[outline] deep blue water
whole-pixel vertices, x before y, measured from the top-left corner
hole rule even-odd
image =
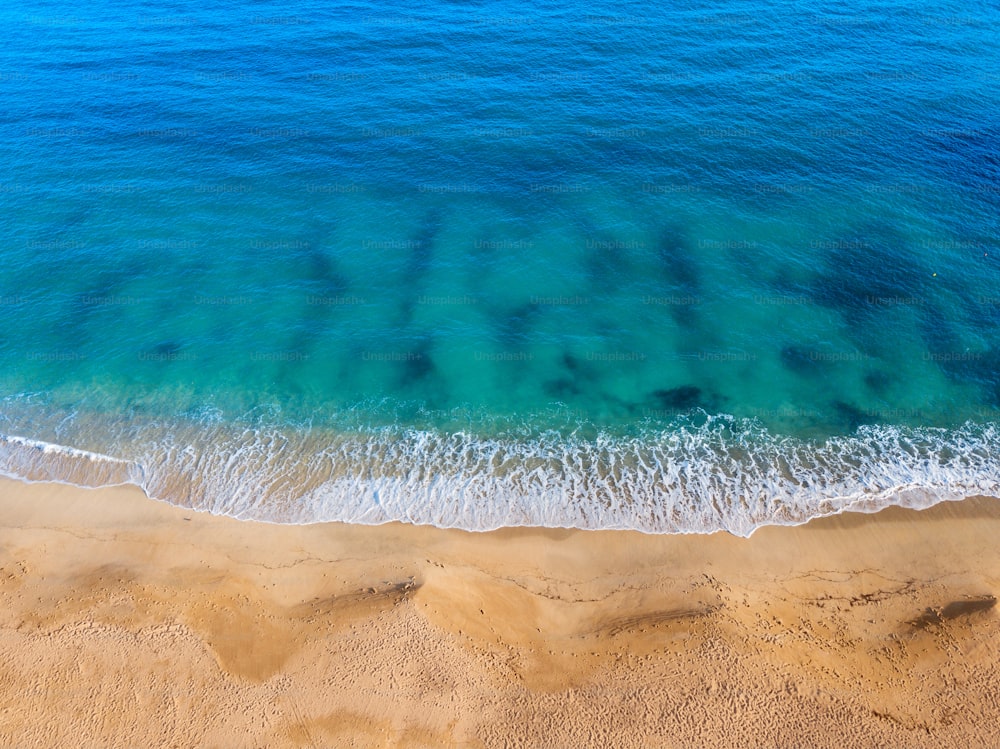
[[[404,520],[473,529],[520,525],[748,533],[762,523],[791,523],[834,512],[1000,493],[1000,265],[1000,11],[987,4],[733,2],[728,4],[396,3],[144,3],[128,1],[82,6],[62,1],[4,5],[0,122],[0,472],[29,480],[138,484],[156,498],[241,517],[287,522]]]

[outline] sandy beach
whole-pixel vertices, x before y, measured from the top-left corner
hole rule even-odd
[[[726,536],[646,536],[634,533],[526,529],[477,534],[408,526],[274,526],[211,516],[149,500],[132,486],[95,490],[0,481],[0,744],[11,747],[102,746],[237,747],[576,747],[983,746],[1000,744],[1000,624],[993,598],[1000,584],[1000,501],[983,497],[919,512],[892,509],[873,515],[842,515],[795,528],[762,528],[750,540]]]

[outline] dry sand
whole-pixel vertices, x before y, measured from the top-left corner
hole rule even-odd
[[[343,747],[358,746],[705,747],[1000,746],[1000,621],[992,597],[1000,586],[1000,500],[976,499],[919,512],[891,510],[873,516],[845,515],[796,528],[765,528],[748,540],[725,536],[648,536],[625,532],[514,530],[477,534],[404,526],[273,526],[204,515],[149,500],[133,487],[88,490],[0,481],[0,745],[7,747]]]

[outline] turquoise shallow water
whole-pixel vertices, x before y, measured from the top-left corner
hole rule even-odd
[[[1000,52],[996,10],[984,5],[867,4],[864,8],[776,3],[650,5],[345,5],[102,4],[84,9],[53,1],[0,11],[11,38],[0,56],[6,106],[0,116],[3,261],[0,285],[0,470],[15,477],[96,485],[130,481],[157,498],[237,516],[285,522],[405,520],[474,529],[521,525],[749,533],[758,525],[894,503],[916,506],[1000,489],[996,419],[1000,398],[998,209],[1000,205]]]

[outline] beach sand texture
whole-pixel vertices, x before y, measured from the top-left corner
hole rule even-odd
[[[95,490],[3,480],[0,494],[0,745],[12,747],[103,746],[228,747],[495,747],[1000,746],[1000,623],[994,603],[1000,580],[1000,502],[983,497],[919,512],[891,508],[875,515],[841,515],[794,528],[763,528],[748,540],[729,536],[646,536],[631,532],[513,529],[480,534],[407,526],[275,526],[201,514],[150,500],[132,486]]]

